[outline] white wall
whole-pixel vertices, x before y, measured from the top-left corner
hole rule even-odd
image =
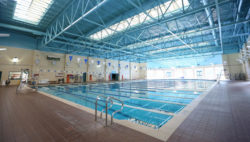
[[[125,80],[129,80],[130,78],[130,69],[129,62],[121,61],[120,61],[120,80],[123,80],[121,79]]]
[[[57,81],[59,78],[64,78],[66,83],[66,78],[68,74],[77,75],[82,75],[85,71],[87,74],[87,81],[90,81],[90,75],[92,75],[92,81],[103,80],[109,81],[109,73],[120,73],[120,80],[122,80],[122,75],[124,80],[131,79],[146,79],[146,64],[144,63],[138,64],[140,63],[132,63],[121,61],[96,58],[81,56],[74,55],[45,52],[34,50],[29,50],[20,48],[4,47],[0,47],[1,48],[7,48],[7,51],[0,51],[0,71],[2,71],[2,80],[8,79],[9,73],[11,71],[21,71],[21,69],[30,69],[30,79],[34,73],[39,75],[38,80],[39,81],[46,79],[50,81]],[[54,61],[47,60],[47,55],[55,57],[60,58],[60,61],[52,62]],[[21,61],[16,64],[12,64],[11,58],[18,57]],[[12,84],[18,84],[18,81],[11,81]],[[57,76],[58,72],[64,75],[61,77]],[[74,56],[70,62],[69,56]],[[88,63],[85,63],[84,59],[88,59]],[[100,64],[98,65],[97,61],[100,61]],[[111,62],[111,66],[107,65]],[[137,68],[130,68],[135,66]],[[118,67],[120,63],[120,68]],[[128,68],[125,66],[128,65]]]
[[[116,60],[111,60],[107,59],[106,62],[106,81],[110,80],[111,79],[110,74],[113,73],[119,73],[118,68],[118,61],[117,60],[115,61]],[[110,66],[109,64],[110,62]]]
[[[248,40],[244,45],[243,43],[243,47],[241,51],[241,57],[242,61],[243,71],[246,75],[247,79],[250,80],[250,37],[249,35]]]
[[[32,70],[33,58],[33,54],[34,54],[32,50],[28,50],[15,48],[1,47],[2,48],[7,48],[7,50],[5,51],[1,51],[0,54],[0,71],[2,71],[2,74],[1,81],[7,80],[9,75],[9,72],[17,71],[21,71],[21,69],[27,69]],[[13,63],[12,60],[14,57],[18,57],[19,58],[19,62],[16,64]],[[11,80],[11,85],[19,83],[19,81],[17,80],[13,80],[12,82]]]
[[[233,54],[229,54],[223,55],[223,62],[225,74],[227,79],[229,79],[231,75],[233,77],[231,77],[234,81],[235,77],[235,74],[244,73],[245,73],[243,65],[243,63],[238,60],[242,58],[241,57],[240,53],[235,53]]]

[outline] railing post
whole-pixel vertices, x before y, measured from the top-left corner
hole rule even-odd
[[[116,98],[112,97],[110,98],[113,99],[114,99],[121,102],[121,106],[120,110],[118,110],[114,111],[111,115],[111,126],[113,123],[113,119],[114,115],[118,112],[121,112],[123,109],[124,105],[123,101],[120,100]]]
[[[123,107],[124,107],[124,103],[120,100],[116,98],[112,97],[111,97],[102,96],[102,97],[106,98],[105,105],[105,109],[106,113],[105,117],[106,121],[105,119],[105,125],[107,128],[108,124],[108,109],[109,109],[111,108],[113,104],[113,100],[112,99],[116,100],[121,102],[122,105],[120,110],[118,110],[114,111],[111,115],[111,126],[113,123],[113,118],[115,113],[122,111]],[[101,97],[97,96],[95,104],[95,121],[97,121],[97,113],[98,101],[100,98]],[[108,104],[110,100],[110,104],[111,104],[109,108],[108,105]],[[102,115],[102,113],[104,109],[102,109],[101,113]]]
[[[113,123],[113,117],[111,115],[111,126]]]
[[[97,97],[95,104],[95,121],[97,121],[97,109],[98,103],[98,99]]]
[[[108,115],[108,102],[109,98],[107,98],[106,101],[106,116],[105,125],[107,128]]]

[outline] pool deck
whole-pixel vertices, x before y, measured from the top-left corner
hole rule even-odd
[[[66,141],[73,142],[80,142],[84,141],[89,142],[110,142],[114,141],[125,142],[157,142],[159,140],[131,129],[117,124],[105,128],[101,122],[95,122],[93,115],[41,94],[34,92],[27,92],[23,94],[15,95],[16,90],[15,87],[6,88],[4,87],[0,88],[0,142],[40,142],[38,141],[45,142],[55,141],[62,142]],[[211,92],[206,95],[206,96],[176,130],[168,140],[168,142],[236,142],[240,141],[245,142],[250,141],[250,86],[250,82],[221,82],[219,85],[215,86]]]
[[[2,87],[4,88],[0,88],[0,142],[70,142],[138,142],[160,142],[160,140],[154,138],[131,129],[117,124],[105,128],[103,122],[94,122],[94,115],[68,105],[64,103],[40,94],[35,92],[27,92],[23,94],[16,95],[16,87],[12,87],[8,88]]]
[[[222,82],[215,87],[200,103],[183,122],[170,137],[167,142],[250,142],[250,82]]]

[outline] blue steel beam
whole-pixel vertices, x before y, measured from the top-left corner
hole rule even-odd
[[[216,46],[209,47],[205,46],[204,47],[200,47],[196,48],[199,49],[201,54],[208,53],[220,52],[221,55],[223,53],[220,51],[220,47],[214,47]],[[182,56],[189,55],[198,56],[200,55],[194,54],[192,54],[192,50],[188,49],[186,49],[184,50],[176,51],[176,53],[181,53],[178,55]],[[162,53],[157,55],[160,56],[161,60],[162,58],[166,59],[173,58],[177,58],[173,56],[166,54]],[[158,58],[149,58],[146,60],[142,62],[147,62],[151,60],[160,59]],[[232,46],[232,44],[231,44],[227,46]],[[237,44],[233,45],[236,46],[236,45]]]
[[[197,48],[198,47],[200,46],[196,46],[198,45],[196,44],[203,43],[214,41],[214,39],[212,38],[209,39],[205,38],[207,40],[201,40],[201,39],[198,41],[190,43],[190,45],[191,45]],[[232,36],[234,35],[230,36],[224,36],[223,39],[235,39],[237,37],[246,36],[250,34],[249,31],[248,33],[238,34],[240,35],[236,35]],[[175,46],[170,45],[169,47],[163,46],[164,48],[161,49],[167,49],[171,47],[171,48],[176,47],[180,47],[183,45],[173,45]],[[141,50],[137,52],[144,52],[157,51],[153,49],[151,50],[143,51]],[[161,44],[163,43],[159,43],[159,46],[163,45]],[[199,36],[196,37],[199,38]],[[218,45],[217,47],[219,47]],[[168,43],[169,45],[169,42]],[[209,47],[209,44],[208,45]]]
[[[195,32],[195,36],[191,37],[189,37],[187,38],[193,39],[193,38],[198,36],[202,36],[202,34],[197,35],[199,34],[197,34],[198,32],[207,31],[214,29],[218,29],[220,27],[216,26],[218,27],[208,28],[207,28],[200,30],[189,32],[187,30],[187,33],[181,33],[179,34],[187,35],[191,34],[192,36]],[[229,23],[221,26],[223,27],[226,28],[224,27],[229,27],[230,29],[229,25],[230,26],[237,24],[241,24],[248,23],[250,20],[243,20],[245,21],[241,21],[236,23]],[[248,32],[244,34],[240,34],[236,36],[229,36],[233,38],[234,37],[236,37],[240,35],[241,36],[247,36],[249,33],[250,35],[249,31],[248,29]],[[162,42],[172,42],[169,40],[164,40],[166,41],[161,41],[160,43]],[[157,44],[155,43],[159,44],[159,43],[155,42],[151,43],[153,44]],[[170,47],[171,46],[173,45],[169,43]],[[142,50],[138,52],[143,52]],[[142,47],[145,47],[143,44]],[[207,37],[204,38],[207,39]],[[139,47],[139,45],[136,46]],[[167,38],[170,39],[172,38]],[[207,40],[202,40],[205,41]],[[157,50],[159,49],[154,49]],[[173,40],[172,41],[173,43]]]
[[[169,57],[158,59],[153,59],[146,62],[149,62],[159,61],[168,60],[174,60],[179,59],[192,58],[205,57],[213,55],[221,55],[221,52],[214,52],[212,53],[202,53],[198,55],[192,55],[194,54],[188,55],[180,56],[176,58],[174,57]]]
[[[198,29],[197,28],[195,29],[191,29],[187,31],[183,32],[182,31],[176,34],[178,34],[184,36],[190,35],[202,32],[207,32],[207,31],[219,29],[219,26],[214,26],[216,27],[210,28],[202,27]],[[246,24],[250,22],[250,19],[245,20],[236,22],[235,22],[224,24],[220,27],[224,28],[237,24]],[[168,34],[164,35],[166,34],[160,36],[164,36],[163,37],[167,35]],[[171,36],[168,37],[171,38]]]
[[[85,4],[85,1],[79,0],[73,0],[67,9],[54,21],[52,25],[51,25],[47,28],[46,35],[43,39],[42,41],[44,46],[45,45],[46,45],[52,41],[67,30],[83,19],[85,17],[90,14],[97,9],[107,2],[109,0],[94,1],[88,0]],[[76,17],[76,14],[79,10],[83,11],[81,16],[80,17]],[[94,7],[87,9],[90,5],[90,2],[93,6],[94,4]],[[79,5],[81,5],[80,7],[79,9]],[[74,4],[78,3],[77,4],[77,5]],[[97,3],[94,3],[95,2]]]
[[[193,15],[202,11],[204,11],[205,8],[216,6],[215,2],[210,4],[194,9],[187,11],[184,12],[186,13],[182,13],[178,14],[168,17],[163,18],[160,20],[159,20],[152,22],[143,24],[135,27],[131,29],[126,30],[126,34],[127,33],[137,32],[141,30],[150,28],[151,27],[156,26],[160,24],[162,24],[182,18]],[[218,3],[220,4],[224,4],[234,1],[232,0],[222,0]],[[114,36],[109,37],[112,39],[113,37]]]
[[[240,14],[243,1],[244,0],[240,0],[237,10],[236,18],[236,22],[240,21],[239,20],[239,14]],[[235,34],[236,33],[237,25],[236,23],[235,25],[233,34]]]
[[[206,16],[207,14],[209,24],[212,29],[214,26],[214,21],[212,15],[213,17],[210,7],[206,7],[208,8],[205,8]],[[211,31],[214,38],[214,39],[218,39],[217,38],[216,35],[216,31],[214,30]],[[207,1],[208,0],[203,0],[203,4],[204,6],[208,4]],[[216,40],[215,41],[216,46],[218,46],[218,41]]]
[[[190,37],[186,37],[186,41],[187,43],[190,38],[192,39],[192,42],[189,43],[192,44],[194,40],[195,41],[198,41],[196,40],[203,41],[207,41],[216,40],[218,39],[213,39],[209,37],[211,35],[207,34],[196,34]],[[157,44],[167,43],[170,45],[168,46],[163,46],[166,47],[170,47],[175,44],[177,40],[174,40],[170,38],[167,38],[170,40],[165,40],[157,42],[157,41],[152,44],[158,45]],[[234,38],[235,37],[242,36],[246,36],[250,34],[248,31],[247,33],[235,35],[236,36],[231,35],[233,36],[226,36],[222,38],[225,39],[228,37]],[[141,48],[137,48],[133,50],[140,50],[144,48],[145,47],[147,46],[141,46]],[[230,31],[231,29],[228,30],[231,32],[233,31]],[[156,51],[159,49],[154,50]],[[179,44],[177,45],[182,45],[180,44]],[[140,47],[139,45],[138,47]]]
[[[94,21],[90,20],[86,18],[83,18],[83,20],[87,21],[98,26],[109,29],[109,30],[119,33],[118,31],[105,26]],[[137,39],[134,37],[125,33],[124,32],[124,36],[126,36],[130,38],[134,39],[138,41],[142,41],[139,39]],[[118,50],[125,49],[123,47],[119,49],[114,49],[111,51],[109,52],[112,52],[116,50]],[[155,46],[151,44],[150,44],[146,44],[153,47]],[[168,53],[176,55],[174,53],[170,52]],[[107,53],[106,51],[105,53]]]
[[[217,19],[219,27],[219,29],[220,40],[221,50],[223,53],[223,47],[222,34],[221,21],[220,14],[220,10],[218,2],[218,0],[215,0],[216,6],[216,12],[218,21]]]

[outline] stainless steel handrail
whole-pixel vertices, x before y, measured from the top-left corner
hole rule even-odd
[[[108,116],[108,109],[110,109],[113,105],[113,100],[117,100],[117,101],[121,102],[122,106],[121,105],[121,109],[114,111],[111,115],[111,126],[113,123],[113,118],[116,113],[122,111],[122,110],[124,106],[123,100],[122,102],[121,100],[114,97],[108,96],[109,97],[102,95],[98,95],[100,96],[97,96],[95,104],[95,121],[97,121],[97,114],[98,100],[102,99],[100,98],[102,97],[106,99],[105,102],[105,109],[106,113],[105,118],[105,126],[107,126]],[[102,109],[100,117],[102,118],[102,113],[104,109]],[[109,101],[111,105],[109,107],[108,105]]]
[[[112,108],[113,104],[113,103],[112,99],[107,100],[110,101],[110,105],[111,104],[108,108],[108,109]],[[103,108],[100,115],[100,118],[102,118],[102,115],[103,111],[107,108]]]
[[[102,99],[100,98],[102,97],[106,99],[105,103],[106,115],[105,126],[107,126],[108,112],[108,102],[110,98],[111,97],[109,97],[102,95],[98,95],[100,96],[97,96],[95,104],[95,121],[97,121],[97,112],[98,100]]]
[[[113,118],[115,114],[122,111],[124,107],[124,104],[122,100],[121,102],[121,100],[114,97],[110,97],[110,98],[115,100],[120,101],[121,105],[122,104],[120,109],[113,112],[111,116],[111,126],[113,123]]]

